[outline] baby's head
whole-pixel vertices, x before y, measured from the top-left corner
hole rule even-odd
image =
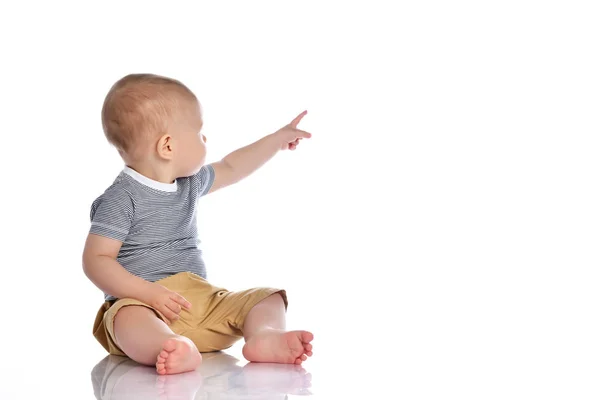
[[[159,167],[167,167],[178,177],[189,176],[197,172],[205,162],[206,153],[205,138],[200,132],[202,127],[202,117],[200,104],[193,92],[180,82],[169,78],[151,74],[132,74],[124,77],[115,83],[106,96],[102,110],[102,123],[104,132],[108,140],[119,152],[126,164],[133,167],[144,164]]]

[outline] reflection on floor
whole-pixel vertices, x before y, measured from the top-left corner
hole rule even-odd
[[[93,369],[91,375],[95,397],[100,400],[177,399],[193,400],[208,399],[251,399],[280,400],[287,399],[288,395],[310,395],[311,376],[303,367],[295,365],[257,363],[248,363],[242,367],[238,365],[240,360],[223,352],[203,354],[203,362],[199,370],[182,374],[163,376],[157,375],[154,368],[143,366],[125,357],[108,356],[100,361]]]

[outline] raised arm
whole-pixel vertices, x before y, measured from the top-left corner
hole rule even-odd
[[[301,139],[311,137],[310,133],[297,129],[297,125],[308,112],[304,111],[296,117],[293,121],[276,132],[265,137],[249,145],[239,149],[229,154],[220,161],[210,164],[213,168],[215,172],[215,178],[209,193],[238,182],[251,174],[263,165],[273,157],[281,150],[295,150]]]

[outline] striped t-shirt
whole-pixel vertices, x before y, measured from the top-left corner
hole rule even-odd
[[[128,272],[147,280],[153,282],[180,272],[190,272],[206,278],[206,271],[197,231],[196,218],[197,200],[208,192],[213,184],[215,172],[211,165],[204,165],[196,175],[177,179],[174,183],[168,184],[152,180],[126,166],[110,187],[92,203],[90,216],[91,222],[90,233],[107,237],[123,242],[117,260]],[[105,300],[114,300],[113,295],[105,293]]]

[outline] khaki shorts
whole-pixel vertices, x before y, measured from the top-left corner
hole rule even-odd
[[[235,292],[231,292],[225,289],[213,286],[204,279],[190,272],[183,272],[160,280],[157,283],[185,297],[193,305],[190,310],[182,309],[178,319],[169,326],[174,333],[187,337],[193,341],[200,352],[209,352],[222,350],[230,347],[243,336],[242,330],[246,316],[251,309],[262,300],[275,293],[279,293],[283,299],[286,310],[288,305],[287,296],[284,290],[272,288],[256,288]],[[99,342],[111,355],[127,356],[117,345],[114,334],[114,320],[117,313],[122,307],[135,305],[144,306],[154,311],[157,316],[167,323],[166,318],[159,311],[148,305],[137,300],[126,298],[115,301],[107,301],[102,305],[97,314],[92,333]]]

